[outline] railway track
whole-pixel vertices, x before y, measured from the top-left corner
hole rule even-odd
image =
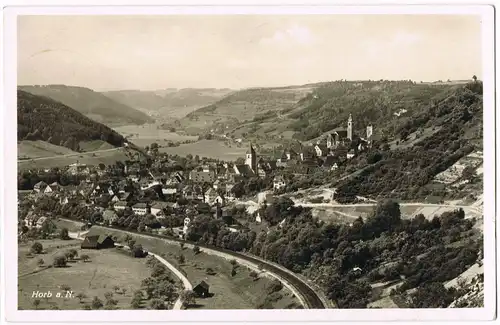
[[[327,307],[316,291],[290,271],[288,272],[261,259],[244,254],[221,248],[210,245],[205,245],[190,241],[165,236],[161,235],[141,232],[131,230],[127,230],[112,226],[108,226],[98,225],[99,227],[132,233],[143,236],[147,236],[155,238],[164,239],[169,241],[182,242],[210,250],[216,251],[242,259],[254,264],[258,265],[263,269],[275,274],[284,279],[302,295],[307,309],[326,309]]]

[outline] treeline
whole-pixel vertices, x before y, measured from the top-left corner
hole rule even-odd
[[[80,113],[67,106],[46,97],[38,96],[24,91],[18,90],[17,96],[18,110],[18,141],[25,140],[41,140],[46,141],[55,145],[63,146],[73,150],[78,151],[80,141],[102,140],[116,146],[122,146],[125,141],[123,137],[108,127],[92,120]]]

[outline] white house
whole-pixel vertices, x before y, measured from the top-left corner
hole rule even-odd
[[[148,207],[146,203],[138,203],[133,206],[132,205],[132,210],[133,210],[135,214],[140,215],[145,215],[147,213],[147,209]]]

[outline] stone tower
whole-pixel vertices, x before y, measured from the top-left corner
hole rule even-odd
[[[257,171],[257,158],[256,153],[251,143],[250,145],[250,149],[246,154],[245,164],[249,166],[255,174]]]
[[[352,141],[352,115],[350,114],[349,116],[347,130],[347,138]]]

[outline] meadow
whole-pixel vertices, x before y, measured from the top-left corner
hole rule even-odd
[[[212,309],[254,309],[266,300],[265,288],[271,283],[272,279],[259,275],[255,281],[250,275],[250,271],[247,267],[240,265],[236,266],[236,274],[232,277],[231,272],[233,266],[231,261],[220,257],[202,252],[196,254],[192,249],[183,248],[179,245],[155,238],[132,235],[138,244],[142,245],[144,249],[160,255],[186,275],[188,279],[194,287],[203,280],[209,284],[212,296],[204,299],[196,299],[196,305],[189,308]],[[273,296],[275,301],[271,302],[274,309],[295,308],[300,305],[297,298],[287,289],[283,288]],[[97,234],[106,233],[118,237],[119,241],[125,237],[125,232],[93,226],[88,234]],[[184,256],[185,262],[178,261],[180,254]]]
[[[38,240],[44,247],[44,253],[35,255],[31,258],[27,256],[33,242],[19,244],[18,309],[48,309],[75,310],[82,309],[86,305],[90,305],[92,300],[96,296],[105,303],[105,293],[112,292],[118,309],[130,309],[130,304],[134,291],[140,289],[141,281],[150,275],[150,270],[146,265],[144,259],[136,259],[117,249],[93,250],[84,250],[80,249],[81,240]],[[68,263],[67,267],[58,268],[50,266],[55,256],[63,254],[70,249],[76,249],[79,256],[86,253],[91,258],[87,262],[77,259]],[[46,292],[52,292],[52,298],[32,298],[33,291]],[[67,289],[72,292],[72,297],[68,297],[64,294],[59,298],[54,297],[57,292],[65,293]],[[38,265],[40,259],[44,259],[44,265]],[[82,299],[75,297],[80,294],[85,295]],[[62,290],[66,285],[70,288]],[[35,307],[37,299],[39,304]]]
[[[203,140],[192,143],[184,144],[177,147],[167,147],[158,149],[160,152],[164,152],[170,154],[176,154],[181,156],[185,156],[189,154],[194,155],[192,156],[198,155],[201,157],[215,158],[228,161],[233,161],[239,158],[244,158],[245,154],[248,149],[247,147],[238,147],[235,145],[231,147],[228,146],[223,142],[215,140]]]
[[[198,139],[198,136],[193,136],[180,134],[166,130],[158,129],[158,126],[154,124],[147,124],[143,125],[130,125],[122,126],[114,128],[115,131],[126,137],[132,142],[137,145],[143,147],[151,145],[152,143],[156,143],[161,146],[167,145],[169,141],[170,142],[193,141]]]

